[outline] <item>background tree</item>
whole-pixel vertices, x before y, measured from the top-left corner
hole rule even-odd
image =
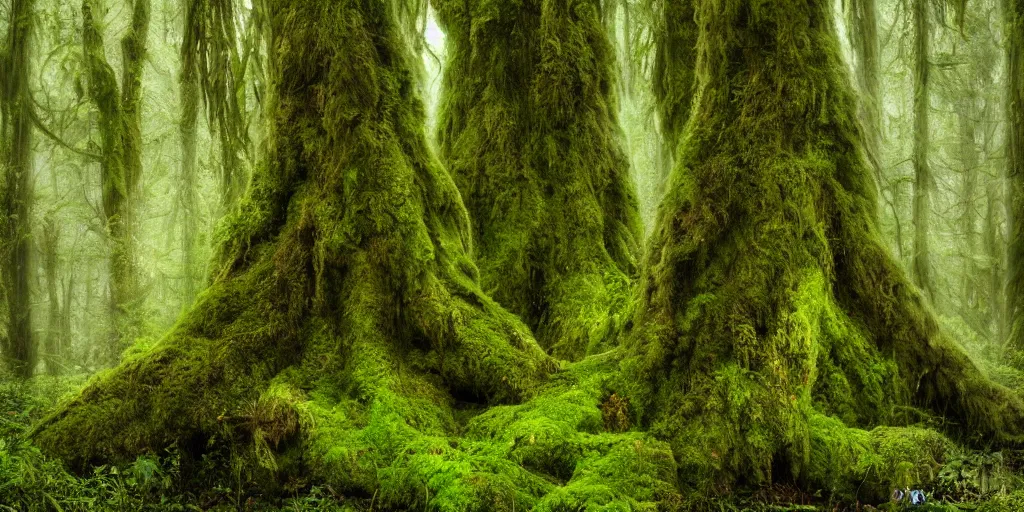
[[[932,266],[929,234],[932,211],[932,190],[934,186],[934,179],[928,159],[930,154],[930,72],[931,27],[929,16],[929,3],[933,0],[913,0],[914,46],[914,151],[913,161],[915,177],[914,186],[913,216],[914,228],[914,250],[911,267],[913,280],[921,289],[925,297],[934,303],[936,299],[931,272]]]
[[[36,344],[32,327],[30,277],[34,272],[31,259],[31,229],[33,194],[32,138],[33,132],[32,111],[33,107],[29,89],[29,77],[32,71],[31,51],[34,21],[33,0],[12,0],[8,14],[9,19],[4,51],[0,56],[0,69],[3,73],[0,83],[0,160],[3,165],[3,180],[0,184],[3,218],[0,236],[0,261],[3,267],[3,276],[7,310],[7,330],[2,353],[16,374],[25,377],[31,376],[36,365]]]
[[[441,0],[433,3],[449,43],[438,135],[440,151],[461,192],[473,222],[475,250],[484,290],[527,322],[543,345],[561,358],[578,359],[612,340],[628,296],[629,277],[634,274],[642,229],[632,180],[617,123],[613,48],[601,20],[599,2],[593,0],[564,2],[534,0],[518,3],[478,0],[466,3]]]
[[[1007,117],[1006,166],[1006,178],[1008,186],[1007,215],[1009,222],[1009,232],[1007,256],[1006,312],[1009,329],[1008,345],[1018,350],[1024,350],[1024,220],[1024,143],[1024,80],[1021,76],[1024,72],[1024,2],[1017,0],[1003,0],[1003,10],[1005,18],[1007,73],[1006,85],[1007,89],[1006,104]]]
[[[142,170],[141,96],[142,92],[142,77],[150,19],[150,0],[133,0],[132,5],[132,21],[129,29],[121,41],[122,56],[122,74],[120,87],[112,67],[107,62],[101,22],[95,0],[85,0],[82,5],[83,39],[89,96],[99,114],[99,126],[102,143],[101,178],[103,193],[102,202],[105,226],[110,248],[109,271],[110,279],[109,304],[114,326],[106,358],[115,362],[120,353],[139,332],[138,321],[134,314],[141,295],[136,243],[137,231],[136,207],[139,180]]]

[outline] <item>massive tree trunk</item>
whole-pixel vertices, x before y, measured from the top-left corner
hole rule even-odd
[[[979,317],[980,293],[977,259],[978,241],[977,232],[979,187],[978,178],[981,170],[979,164],[979,153],[976,141],[977,110],[975,103],[977,99],[976,94],[970,91],[964,91],[960,104],[956,106],[959,137],[959,152],[961,163],[961,173],[959,230],[965,241],[960,256],[964,264],[960,290],[960,315],[974,328],[983,334],[989,334],[985,319]]]
[[[886,493],[905,479],[897,474],[904,465],[914,468],[941,450],[941,436],[921,429],[878,427],[918,421],[908,410],[954,417],[959,429],[998,439],[1019,439],[1024,432],[1024,405],[1019,397],[987,380],[959,347],[941,331],[931,310],[883,245],[876,224],[876,193],[856,119],[856,102],[844,70],[830,0],[792,0],[769,2],[702,0],[696,3],[698,30],[696,99],[659,214],[640,285],[641,297],[626,345],[632,355],[624,364],[636,384],[630,395],[642,427],[671,442],[684,481],[726,492],[738,484],[793,479],[852,498]]]
[[[627,158],[622,148],[614,96],[614,52],[601,21],[597,0],[527,0],[519,3],[500,0],[438,1],[434,3],[448,38],[449,50],[439,122],[440,150],[470,211],[483,289],[533,327],[541,343],[560,358],[577,359],[611,341],[628,296],[629,277],[635,272],[641,225]]]
[[[60,239],[58,226],[52,215],[48,214],[44,219],[42,242],[42,264],[45,276],[48,306],[46,340],[44,357],[47,373],[57,375],[61,373],[61,367],[66,364],[67,350],[70,344],[72,334],[70,327],[70,296],[74,281],[63,282],[59,276],[60,260],[58,253]]]
[[[32,375],[36,362],[36,346],[32,332],[30,276],[34,273],[31,267],[31,214],[33,198],[32,143],[32,105],[29,89],[31,55],[30,51],[33,28],[33,0],[12,0],[9,13],[5,55],[0,53],[0,105],[3,122],[0,129],[0,161],[2,174],[0,184],[0,204],[3,218],[0,236],[0,262],[7,309],[7,331],[2,355],[17,375],[27,377]]]
[[[930,70],[929,54],[930,50],[930,29],[928,3],[932,0],[913,0],[914,47],[914,142],[913,161],[915,178],[914,185],[913,217],[914,229],[914,250],[912,262],[912,276],[915,283],[934,305],[936,298],[931,273],[931,263],[929,241],[931,210],[931,192],[933,179],[928,159],[930,152],[930,134],[929,130],[930,96],[929,82]]]
[[[470,499],[470,490],[456,496],[440,493],[438,487],[475,485],[501,493],[469,450],[456,461],[457,448],[448,439],[458,428],[454,406],[513,401],[532,392],[554,366],[523,324],[482,293],[470,255],[469,219],[453,181],[429,150],[423,129],[424,115],[408,53],[388,2],[381,0],[280,0],[268,4],[269,41],[268,152],[236,214],[226,222],[229,238],[220,248],[213,284],[157,346],[96,379],[81,395],[42,423],[33,435],[44,450],[77,465],[99,460],[123,461],[174,444],[191,454],[222,443],[236,443],[238,457],[288,475],[329,483],[335,491],[375,498],[378,506],[391,509],[415,506],[424,499]],[[476,476],[468,481],[454,477],[471,469]],[[279,456],[294,448],[300,457]],[[442,472],[452,477],[426,480]]]
[[[1004,0],[1003,9],[1006,20],[1004,33],[1009,37],[1005,45],[1007,53],[1007,102],[1006,179],[1008,187],[1007,212],[1009,232],[1007,259],[1006,312],[1005,321],[1009,328],[1008,345],[1018,350],[1024,350],[1024,76],[1024,0]]]
[[[116,362],[121,352],[139,332],[135,313],[140,297],[140,283],[135,243],[136,233],[135,204],[137,200],[139,179],[142,171],[141,156],[141,83],[150,15],[150,0],[134,0],[130,27],[121,41],[122,57],[122,73],[120,91],[114,71],[106,59],[102,31],[103,19],[96,19],[96,0],[85,0],[82,7],[83,19],[83,42],[89,97],[99,113],[102,155],[101,168],[102,202],[109,247],[109,305],[113,328],[105,356],[108,362]]]

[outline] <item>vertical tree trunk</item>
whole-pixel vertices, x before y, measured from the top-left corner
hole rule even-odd
[[[880,56],[876,0],[847,0],[847,14],[849,37],[856,61],[855,75],[859,90],[858,115],[864,128],[865,147],[871,156],[872,164],[877,167],[880,161],[881,139],[881,111]]]
[[[672,169],[676,151],[689,116],[694,93],[696,89],[696,69],[698,28],[695,21],[694,0],[668,0],[663,3],[659,41],[655,49],[653,87],[658,106],[663,141],[661,155],[662,177],[663,188]]]
[[[141,82],[150,14],[150,0],[134,0],[130,27],[121,41],[122,57],[122,75],[120,92],[114,72],[106,58],[101,30],[102,20],[94,19],[95,0],[83,0],[83,40],[89,97],[99,112],[102,155],[101,166],[102,202],[110,251],[109,268],[109,306],[113,328],[105,356],[108,362],[116,361],[120,353],[138,333],[138,320],[134,314],[140,299],[140,281],[137,261],[135,205],[141,171]]]
[[[960,256],[964,264],[960,287],[960,314],[976,329],[982,324],[977,317],[977,311],[980,304],[979,299],[977,258],[977,233],[978,205],[976,200],[978,195],[979,156],[976,141],[976,126],[974,102],[976,98],[974,94],[966,93],[957,107],[959,138],[959,153],[961,161],[961,173],[959,229],[965,241]],[[980,331],[987,334],[987,328]]]
[[[1007,126],[1006,148],[1007,216],[1009,227],[1007,254],[1006,320],[1008,331],[1007,345],[1018,350],[1024,350],[1024,75],[1024,0],[1004,0],[1003,8],[1006,21],[1005,25],[1007,60],[1007,79],[1006,103]]]
[[[540,342],[561,358],[576,359],[614,342],[614,333],[623,320],[622,308],[628,301],[629,278],[634,274],[642,229],[628,159],[622,148],[615,101],[614,52],[595,0],[528,0],[510,5],[502,0],[437,0],[434,4],[448,36],[449,50],[439,122],[439,145],[474,222],[476,250],[484,289],[534,328]]]
[[[200,290],[203,273],[196,254],[198,229],[197,150],[197,129],[199,98],[198,70],[193,57],[200,34],[196,34],[194,27],[198,0],[188,0],[185,7],[184,38],[180,54],[179,94],[181,109],[180,134],[182,153],[177,192],[177,205],[180,218],[180,243],[182,274],[181,301],[184,308],[189,307]]]
[[[31,266],[31,217],[33,197],[32,140],[32,105],[29,93],[29,78],[31,71],[31,44],[33,29],[33,0],[11,0],[6,43],[6,60],[0,62],[3,75],[0,79],[0,106],[3,110],[3,125],[0,131],[0,150],[3,156],[3,181],[0,188],[3,216],[0,237],[0,262],[7,307],[7,336],[3,354],[17,375],[27,377],[32,375],[36,362],[36,346],[32,329],[30,277],[33,273]]]
[[[912,278],[927,298],[934,304],[936,298],[931,273],[931,265],[929,241],[931,210],[931,193],[933,178],[928,160],[930,152],[930,126],[929,121],[930,99],[929,81],[930,69],[929,55],[930,49],[930,27],[928,6],[929,0],[913,0],[914,43],[915,47],[914,80],[914,142],[913,161],[915,176],[913,210],[914,232],[914,251],[912,263]]]
[[[995,340],[1001,345],[1006,338],[1007,332],[1005,313],[1006,309],[1006,303],[1005,286],[1006,282],[1005,261],[1006,252],[1001,244],[1002,240],[1000,235],[999,210],[1003,207],[1002,192],[1002,177],[994,179],[990,179],[986,186],[986,205],[983,230],[984,253],[988,262],[985,274],[987,281],[987,299],[989,315],[988,322],[994,335]]]

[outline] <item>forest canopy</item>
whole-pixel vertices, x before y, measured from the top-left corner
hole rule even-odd
[[[405,510],[473,511],[680,510],[1024,510],[1024,1],[1002,0],[0,0],[0,465],[0,508],[7,510]]]

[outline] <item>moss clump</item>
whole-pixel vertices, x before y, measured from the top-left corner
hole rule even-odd
[[[1024,405],[1019,397],[988,380],[937,324],[937,320],[882,245],[876,228],[874,188],[855,120],[856,106],[840,56],[830,3],[822,0],[768,2],[696,1],[696,91],[666,195],[662,202],[639,288],[636,312],[626,340],[631,355],[624,367],[635,383],[629,394],[642,426],[671,444],[686,485],[725,493],[739,486],[796,480],[844,494],[853,494],[868,473],[878,486],[921,477],[921,461],[939,460],[939,435],[930,432],[862,430],[917,421],[923,409],[957,423],[948,433],[1018,441],[1024,433]]]
[[[405,46],[389,1],[274,2],[266,14],[270,29],[268,161],[255,175],[250,192],[224,230],[215,281],[163,340],[93,379],[80,394],[38,425],[32,437],[46,453],[59,456],[76,468],[99,462],[130,462],[138,455],[177,445],[192,460],[227,446],[232,458],[271,492],[309,473],[353,495],[406,506],[429,502],[448,510],[447,494],[422,495],[423,490],[450,488],[439,480],[479,457],[460,450],[445,472],[432,465],[458,430],[454,412],[457,402],[510,403],[527,397],[554,367],[521,322],[482,293],[469,254],[469,220],[454,184],[429,151],[423,131],[423,112]],[[427,487],[413,486],[401,470],[432,479]],[[477,495],[487,486],[458,481]],[[502,481],[492,480],[498,496]],[[509,461],[493,461],[503,469]]]
[[[433,0],[450,45],[439,116],[439,139],[442,157],[450,169],[470,213],[483,288],[501,304],[522,317],[537,334],[539,342],[560,358],[577,359],[612,342],[624,316],[629,279],[635,272],[641,225],[628,164],[617,125],[613,81],[614,53],[601,22],[600,3],[594,0],[481,0],[463,1]]]

